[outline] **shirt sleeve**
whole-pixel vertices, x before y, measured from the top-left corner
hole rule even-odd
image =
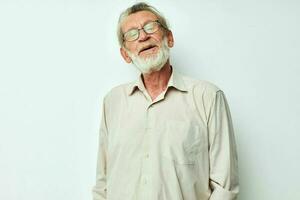
[[[234,131],[229,107],[225,96],[222,90],[217,91],[214,99],[212,103],[210,114],[208,120],[209,144],[209,156],[210,164],[209,183],[212,193],[209,200],[236,200],[239,192],[238,164],[238,159],[237,155],[236,144],[234,136]]]
[[[96,183],[92,190],[93,198],[93,200],[106,200],[107,198],[107,175],[106,171],[107,161],[107,126],[106,122],[105,103],[105,98],[103,99],[101,120],[99,133],[98,152],[97,160],[96,179]]]

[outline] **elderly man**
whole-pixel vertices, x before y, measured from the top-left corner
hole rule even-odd
[[[163,16],[154,8],[144,3],[139,3],[130,7],[121,14],[119,20],[118,33],[121,55],[127,63],[132,63],[142,72],[136,81],[117,86],[110,90],[103,99],[102,116],[99,139],[99,145],[96,184],[93,189],[93,200],[231,200],[236,199],[239,190],[237,157],[236,146],[230,111],[223,91],[210,82],[193,79],[178,72],[170,65],[169,56],[169,50],[174,44],[173,36]]]

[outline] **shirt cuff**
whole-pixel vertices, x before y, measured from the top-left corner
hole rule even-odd
[[[234,190],[230,191],[226,190],[222,187],[216,183],[210,183],[212,184],[214,189],[209,199],[210,200],[237,200],[239,188],[238,187],[238,185]]]

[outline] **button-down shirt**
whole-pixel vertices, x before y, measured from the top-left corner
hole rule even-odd
[[[238,170],[238,162],[236,146],[230,111],[223,91],[213,84],[207,81],[194,79],[178,72],[172,66],[172,72],[168,82],[167,89],[160,94],[156,99],[152,100],[144,86],[141,73],[137,81],[116,86],[107,93],[103,99],[102,110],[102,117],[99,134],[99,145],[96,180],[96,184],[93,188],[93,200],[100,200],[231,200],[236,199],[239,191]]]

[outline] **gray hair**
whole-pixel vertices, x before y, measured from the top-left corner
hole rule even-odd
[[[157,16],[158,20],[164,28],[166,32],[167,31],[170,30],[166,20],[164,16],[155,8],[152,6],[151,6],[146,3],[142,2],[138,3],[137,3],[132,6],[128,8],[120,14],[118,22],[117,31],[117,33],[119,44],[122,48],[123,46],[124,39],[123,37],[123,33],[121,29],[121,26],[125,18],[132,14],[136,13],[140,11],[148,11],[152,13]]]

